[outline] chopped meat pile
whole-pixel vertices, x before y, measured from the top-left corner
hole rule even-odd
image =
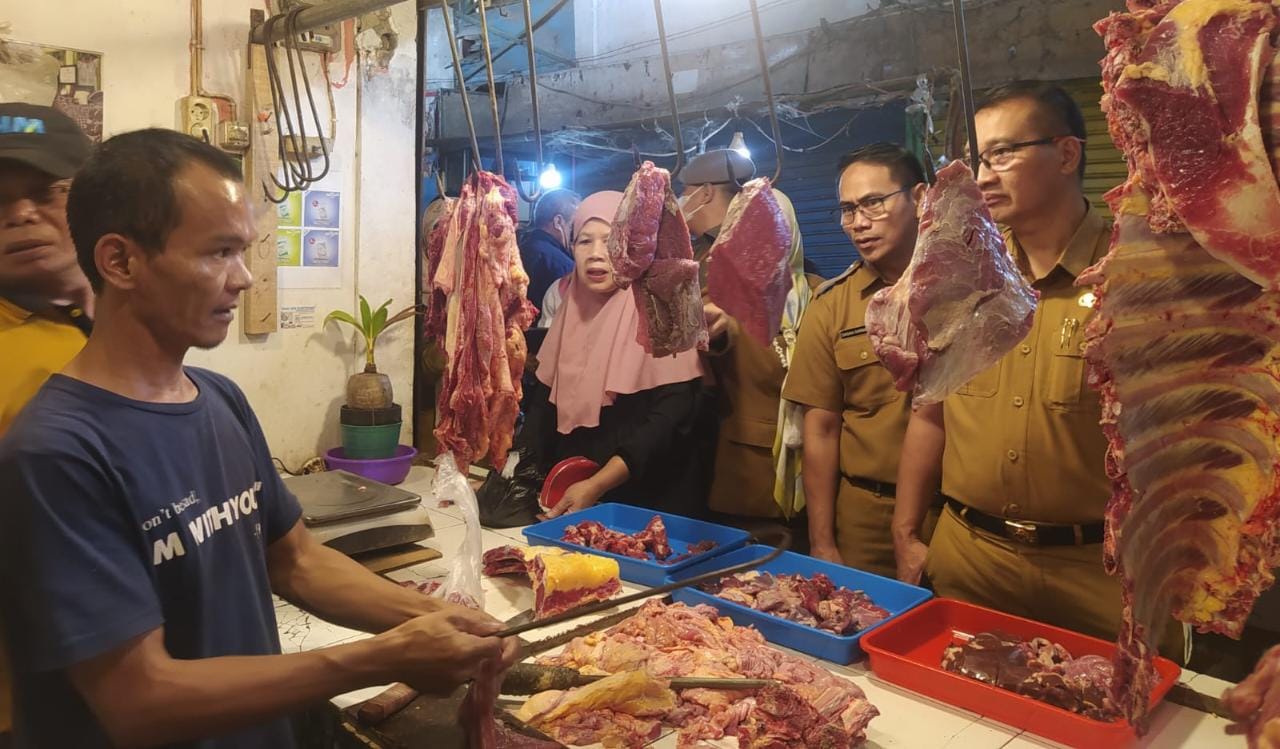
[[[937,403],[996,362],[1030,333],[1038,296],[1015,266],[968,167],[958,160],[938,171],[936,183],[926,192],[915,251],[909,267],[895,285],[876,292],[866,310],[866,327],[877,356],[894,377],[897,389],[912,393],[914,404]]]
[[[1222,697],[1222,703],[1237,721],[1240,732],[1247,734],[1249,749],[1280,749],[1280,644],[1269,649],[1258,662],[1252,674],[1236,686],[1226,690]]]
[[[798,574],[774,574],[751,571],[737,574],[703,586],[704,590],[724,599],[795,622],[843,635],[852,635],[888,618],[890,612],[876,605],[863,591],[836,586],[826,574],[818,573],[809,578]]]
[[[504,466],[511,446],[521,393],[521,380],[527,356],[524,332],[533,321],[537,310],[525,298],[529,280],[523,268],[516,242],[516,193],[500,175],[478,171],[467,178],[459,198],[448,206],[427,241],[427,267],[432,283],[424,325],[426,335],[441,342],[447,361],[437,405],[439,417],[435,432],[442,454],[450,453],[462,472],[473,462],[486,456],[492,466]]]
[[[769,347],[779,332],[784,304],[792,285],[788,264],[792,241],[792,226],[774,196],[770,180],[765,176],[746,183],[730,204],[718,235],[710,250],[707,280],[707,292],[709,299],[742,325],[743,330],[763,346]]]
[[[597,521],[590,520],[567,526],[563,532],[561,540],[567,542],[640,560],[648,560],[651,554],[656,561],[666,564],[674,564],[718,547],[716,542],[708,540],[690,544],[685,553],[674,557],[666,528],[661,516],[655,515],[644,529],[634,534],[627,534],[609,528]]]
[[[724,738],[736,738],[740,747],[799,749],[806,747],[853,747],[865,740],[866,725],[879,713],[855,684],[839,677],[812,662],[769,647],[757,630],[736,626],[709,606],[666,605],[650,600],[635,615],[608,630],[573,640],[561,654],[538,659],[540,664],[570,667],[593,675],[642,672],[659,679],[679,677],[756,678],[777,680],[781,685],[752,692],[697,689],[679,691],[676,705],[662,714],[661,722],[676,727],[681,749]],[[593,743],[617,730],[608,716],[595,712],[583,719],[570,719],[572,713],[539,728],[567,743],[578,745]],[[556,722],[571,721],[572,735],[556,732]]]
[[[1260,89],[1273,53],[1267,36],[1276,25],[1276,11],[1269,2],[1188,0],[1154,3],[1131,0],[1128,13],[1115,13],[1097,25],[1108,50],[1102,62],[1103,104],[1112,136],[1130,163],[1130,180],[1106,196],[1117,220],[1109,255],[1079,278],[1094,287],[1096,312],[1085,330],[1091,383],[1102,395],[1102,426],[1111,444],[1106,465],[1114,490],[1107,508],[1106,564],[1122,581],[1124,616],[1116,660],[1115,703],[1141,729],[1156,676],[1151,657],[1170,614],[1203,630],[1238,636],[1259,593],[1274,582],[1272,571],[1280,562],[1280,299],[1274,290],[1280,269],[1280,195],[1259,127]]]
[[[615,217],[609,241],[609,249],[615,280],[620,288],[632,288],[640,314],[637,340],[647,352],[656,357],[669,356],[696,348],[706,350],[708,342],[698,277],[698,265],[693,256],[690,233],[671,187],[670,173],[646,161],[631,179]]]
[[[1120,717],[1110,697],[1113,667],[1107,658],[1095,655],[1074,658],[1064,647],[1042,638],[1027,640],[997,631],[980,633],[962,645],[951,645],[943,652],[942,665],[946,670],[1054,705],[1096,720],[1110,721]]]
[[[616,674],[583,687],[566,691],[552,690],[531,697],[516,714],[517,718],[527,724],[547,733],[563,743],[574,745],[601,743],[608,746],[642,747],[659,736],[663,717],[676,707],[679,700],[666,681],[649,675],[643,671],[629,671]]]

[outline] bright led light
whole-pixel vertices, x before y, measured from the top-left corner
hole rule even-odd
[[[550,190],[559,188],[562,183],[562,177],[556,168],[554,164],[549,164],[539,177],[539,184],[541,188]]]
[[[730,144],[730,149],[736,151],[747,158],[751,158],[751,151],[747,148],[743,134],[740,131],[735,133]]]

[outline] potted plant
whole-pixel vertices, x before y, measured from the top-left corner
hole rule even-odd
[[[333,310],[325,318],[326,325],[332,320],[348,324],[360,332],[365,342],[365,368],[348,379],[346,390],[346,404],[341,408],[340,423],[342,428],[344,458],[360,460],[389,458],[395,454],[398,443],[402,419],[400,406],[394,402],[393,391],[389,377],[377,371],[375,355],[377,340],[388,328],[415,315],[416,309],[411,306],[389,316],[390,299],[374,310],[361,294],[359,298],[359,318],[343,310]]]

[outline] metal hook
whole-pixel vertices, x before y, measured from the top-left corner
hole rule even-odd
[[[672,175],[678,175],[684,164],[684,148],[678,109],[674,89],[662,8],[662,0],[654,0],[655,11],[661,52],[664,67],[666,83],[674,128],[673,133],[676,150],[676,163],[671,171]]]
[[[440,5],[444,24],[447,34],[450,52],[458,84],[458,88],[470,137],[472,152],[476,169],[482,169],[481,156],[474,122],[461,64],[456,35],[451,16],[448,0],[444,0]]]
[[[486,0],[478,0],[478,5],[480,20],[482,45],[485,61],[489,97],[494,126],[495,157],[496,161],[494,172],[499,175],[504,175],[504,163],[502,145],[501,125],[494,73],[487,19]]]
[[[436,183],[439,197],[443,198],[447,197],[446,191],[446,187],[442,172],[438,161],[434,170],[434,176]]]
[[[981,156],[979,152],[976,134],[975,107],[971,79],[969,54],[963,7],[961,0],[952,0],[956,40],[961,78],[962,99],[966,118],[970,157],[970,164],[975,180],[978,173]]]
[[[759,59],[771,124],[776,157],[776,167],[772,182],[775,186],[779,180],[782,170],[784,148],[781,137],[772,87],[768,60],[765,48],[757,4],[757,0],[749,0],[750,7],[755,33]]]
[[[524,0],[525,38],[528,55],[530,92],[531,92],[532,115],[537,163],[534,192],[526,195],[523,189],[523,181],[518,162],[516,180],[517,191],[521,198],[531,204],[538,200],[543,193],[538,181],[538,177],[544,168],[543,157],[543,149],[537,88],[537,75],[534,44],[534,32],[531,5],[531,0]]]

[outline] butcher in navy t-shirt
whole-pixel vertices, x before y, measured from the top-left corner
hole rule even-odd
[[[265,556],[267,546],[291,530],[301,510],[274,470],[263,434],[241,391],[229,379],[205,370],[187,367],[186,374],[200,391],[193,402],[172,404],[135,401],[65,376],[55,375],[19,417],[0,451],[1,570],[25,570],[23,580],[3,579],[4,608],[24,617],[7,616],[8,642],[15,664],[17,733],[32,747],[105,747],[110,743],[68,679],[66,668],[164,625],[166,650],[177,659],[280,653]],[[192,747],[275,748],[293,746],[288,721],[283,719],[226,736],[182,745]]]

